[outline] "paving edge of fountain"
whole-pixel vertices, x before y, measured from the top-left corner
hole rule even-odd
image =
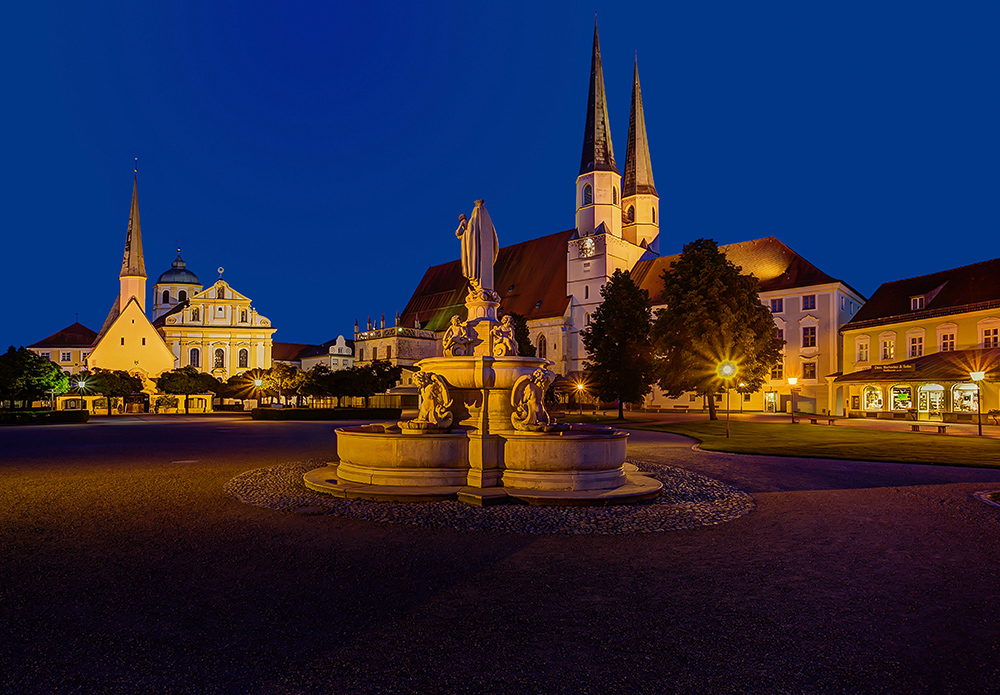
[[[423,502],[407,501],[376,501],[336,497],[308,489],[303,480],[304,475],[327,464],[327,460],[313,459],[251,470],[236,476],[225,485],[225,491],[239,501],[262,508],[302,515],[331,515],[358,520],[472,531],[528,534],[605,535],[653,533],[716,525],[737,519],[752,511],[756,505],[751,495],[719,481],[682,469],[639,461],[630,461],[641,475],[663,483],[663,492],[653,500],[632,504],[617,504],[605,506],[539,506],[531,504],[504,504],[489,506],[475,506],[450,499]]]

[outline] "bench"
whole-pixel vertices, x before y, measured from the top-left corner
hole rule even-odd
[[[825,419],[828,425],[834,425],[837,418],[830,417],[828,418],[816,417],[814,418],[809,418],[811,424],[819,424],[819,420]]]
[[[936,425],[937,433],[942,434],[947,434],[948,425]],[[911,431],[916,432],[920,432],[921,425],[917,424],[911,424]]]

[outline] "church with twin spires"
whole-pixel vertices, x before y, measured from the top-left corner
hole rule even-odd
[[[524,315],[537,356],[553,361],[552,370],[566,378],[582,382],[587,356],[580,333],[602,300],[601,289],[617,269],[626,270],[640,287],[648,291],[654,308],[661,304],[662,277],[681,251],[682,239],[661,239],[660,198],[654,182],[637,62],[633,70],[630,120],[623,168],[619,170],[612,143],[598,33],[595,24],[584,135],[579,172],[574,183],[575,227],[501,248],[494,267],[494,287],[500,298],[500,312]],[[818,412],[843,412],[843,388],[828,388],[826,376],[841,370],[839,330],[859,309],[866,299],[847,284],[822,272],[773,236],[719,247],[732,262],[759,279],[761,301],[772,310],[780,336],[786,343],[782,362],[772,371],[770,384],[756,394],[743,394],[748,410],[785,411],[792,396],[788,376],[797,378],[797,408]],[[442,354],[441,338],[453,315],[466,319],[464,302],[467,284],[458,259],[428,269],[393,326],[355,327],[355,354],[358,365],[382,358],[403,366]],[[702,406],[698,397],[667,398],[655,388],[643,406],[676,409]],[[664,246],[675,250],[673,255],[659,255]],[[497,220],[502,241],[503,220]]]

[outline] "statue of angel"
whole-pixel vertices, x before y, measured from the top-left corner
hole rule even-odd
[[[512,320],[510,315],[504,315],[499,324],[492,329],[492,333],[494,340],[493,357],[514,356],[518,355],[517,347]]]
[[[521,431],[547,431],[555,424],[553,418],[548,414],[544,403],[545,393],[557,376],[551,371],[544,368],[538,368],[530,376],[526,375],[522,376],[515,382],[511,395],[511,404],[516,408],[511,417],[512,424],[515,429]]]
[[[466,323],[462,322],[457,314],[451,317],[451,324],[448,328],[443,338],[444,356],[454,356],[456,357],[465,356],[469,351],[468,347],[471,342],[471,338],[469,337]]]
[[[424,424],[430,427],[446,429],[452,425],[453,415],[450,409],[453,403],[446,383],[440,375],[423,371],[415,373],[414,380],[419,389],[419,410],[417,418],[410,422],[416,424]]]

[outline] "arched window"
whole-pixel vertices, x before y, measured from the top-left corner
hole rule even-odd
[[[182,290],[178,292],[178,301],[184,301],[187,299],[187,295],[186,291]]]
[[[866,386],[863,391],[863,409],[867,411],[881,411],[883,408],[883,396],[880,388],[873,386]]]
[[[593,190],[591,184],[585,184],[583,191],[583,206],[593,205]]]
[[[613,187],[613,202],[616,206],[619,202],[618,197],[618,191],[616,187]]]
[[[199,321],[200,319],[200,312],[198,308],[194,308],[191,312],[191,320],[195,322]]]
[[[224,299],[225,297],[224,288],[220,287],[218,288],[217,289],[217,298],[220,299]]]
[[[976,412],[978,408],[978,389],[976,384],[965,384],[956,384],[952,389],[952,412]]]
[[[241,322],[246,323],[248,319],[248,315],[246,310],[242,310],[241,313]]]
[[[537,347],[538,357],[543,358],[547,358],[547,342],[544,334],[540,334],[537,343]]]
[[[169,294],[170,296],[169,290],[164,290],[162,294],[162,303],[165,304],[169,303]]]
[[[214,353],[214,368],[225,368],[225,356],[223,348],[217,348]]]
[[[249,351],[245,348],[240,348],[238,355],[238,360],[239,368],[248,368],[249,356]]]
[[[635,220],[635,210],[633,206],[629,206],[626,211],[626,223],[633,223]]]
[[[190,351],[190,357],[189,361],[191,366],[198,368],[200,367],[200,350],[197,348],[192,348]]]

